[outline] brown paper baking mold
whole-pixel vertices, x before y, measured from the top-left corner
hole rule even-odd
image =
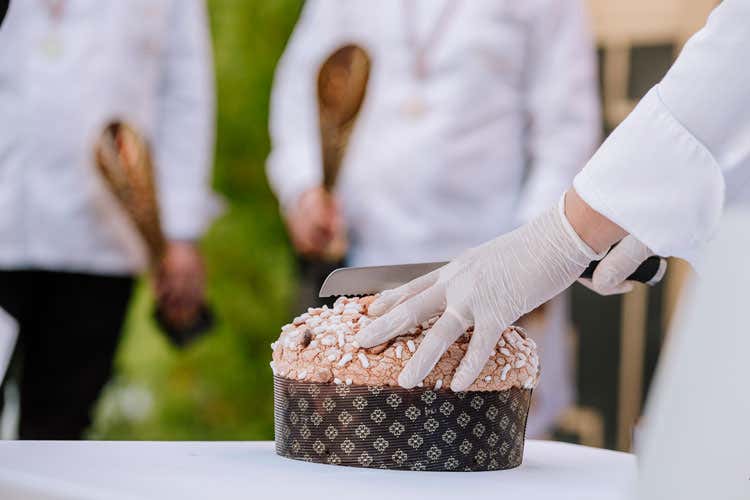
[[[398,387],[367,387],[342,384],[338,385],[296,381],[277,376],[274,380],[275,440],[277,454],[292,459],[346,466],[417,471],[488,471],[514,468],[522,463],[526,425],[532,390],[515,388],[503,391],[479,391],[455,393],[449,389],[405,389]]]

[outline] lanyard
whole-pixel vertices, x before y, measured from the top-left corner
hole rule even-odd
[[[66,0],[40,0],[46,10],[50,24],[50,29],[48,33],[45,37],[41,45],[42,52],[51,60],[58,60],[63,53],[63,38],[60,32],[60,27],[65,13],[67,2]]]
[[[50,20],[54,25],[59,25],[63,18],[65,13],[66,4],[66,0],[40,0],[44,6]]]
[[[456,10],[460,2],[459,0],[446,0],[436,22],[425,38],[421,42],[418,38],[416,17],[417,19],[415,0],[403,0],[404,16],[404,25],[408,41],[413,53],[413,69],[414,75],[418,80],[422,80],[426,78],[429,70],[428,63],[428,53],[437,46],[441,39],[451,18],[453,18]]]

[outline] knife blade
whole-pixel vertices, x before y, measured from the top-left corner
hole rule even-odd
[[[320,298],[345,295],[367,295],[376,293],[399,286],[426,274],[447,264],[448,262],[423,263],[358,267],[348,267],[336,269],[327,276],[319,292]],[[641,264],[634,273],[629,276],[627,280],[653,285],[659,282],[665,274],[667,263],[666,259],[656,256],[652,256]],[[600,261],[593,261],[582,274],[581,278],[591,278]]]
[[[327,276],[319,292],[319,298],[344,295],[365,295],[377,293],[388,289],[397,287],[445,265],[448,262],[431,262],[427,263],[359,267],[347,267],[336,269]]]

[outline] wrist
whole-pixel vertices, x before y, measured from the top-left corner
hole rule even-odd
[[[186,247],[194,248],[198,248],[198,238],[193,239],[189,238],[175,238],[167,240],[167,246],[173,247],[188,248]]]
[[[581,239],[595,252],[600,253],[607,251],[612,245],[627,235],[626,231],[589,206],[572,187],[565,195],[564,208],[564,214],[571,226]]]

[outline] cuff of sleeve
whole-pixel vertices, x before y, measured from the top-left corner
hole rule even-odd
[[[224,211],[224,201],[212,193],[198,197],[190,197],[186,196],[171,198],[162,205],[162,221],[165,237],[169,240],[178,240],[193,241],[200,238],[213,221],[217,217]]]
[[[279,203],[282,214],[285,214],[291,210],[305,191],[320,186],[322,182],[320,179],[312,179],[297,179],[292,184],[284,189],[283,193],[279,192]]]
[[[321,185],[323,181],[322,176],[322,166],[318,164],[309,165],[312,155],[301,155],[297,158],[287,157],[282,158],[272,154],[268,161],[267,172],[269,181],[277,197],[282,213],[286,212],[293,207],[303,192],[307,190]],[[309,168],[290,168],[290,166],[309,166]]]
[[[719,167],[712,155],[672,114],[662,101],[657,86],[646,95],[633,112],[611,135],[574,180],[574,189],[594,209],[640,240],[656,253],[663,256],[678,256],[694,263],[716,228],[722,211],[724,191],[724,181]]]

